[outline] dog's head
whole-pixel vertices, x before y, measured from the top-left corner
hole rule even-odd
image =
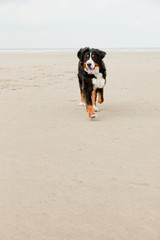
[[[94,48],[91,49],[88,47],[84,48],[82,48],[78,51],[77,55],[84,70],[89,74],[94,74],[95,68],[98,67],[99,69],[102,60],[105,56],[106,54],[107,53],[98,49],[94,49]]]

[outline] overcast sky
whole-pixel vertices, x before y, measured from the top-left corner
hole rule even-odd
[[[160,0],[0,0],[0,48],[78,48],[88,46],[102,48],[155,48],[160,47]]]

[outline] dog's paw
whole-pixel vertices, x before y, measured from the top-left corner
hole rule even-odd
[[[85,106],[87,105],[83,102],[81,102],[80,101],[79,106]]]
[[[95,112],[98,112],[100,110],[94,105],[93,107]]]
[[[91,119],[89,120],[94,120],[96,118],[96,114],[95,113],[91,113],[93,114],[90,114],[89,118]]]

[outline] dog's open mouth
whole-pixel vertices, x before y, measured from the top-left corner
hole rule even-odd
[[[95,68],[87,68],[87,70],[88,74],[92,74],[93,73]]]

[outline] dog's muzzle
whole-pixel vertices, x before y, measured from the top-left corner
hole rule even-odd
[[[86,66],[86,72],[87,70],[88,74],[92,74],[94,72],[95,66],[94,62],[92,61],[87,61]]]

